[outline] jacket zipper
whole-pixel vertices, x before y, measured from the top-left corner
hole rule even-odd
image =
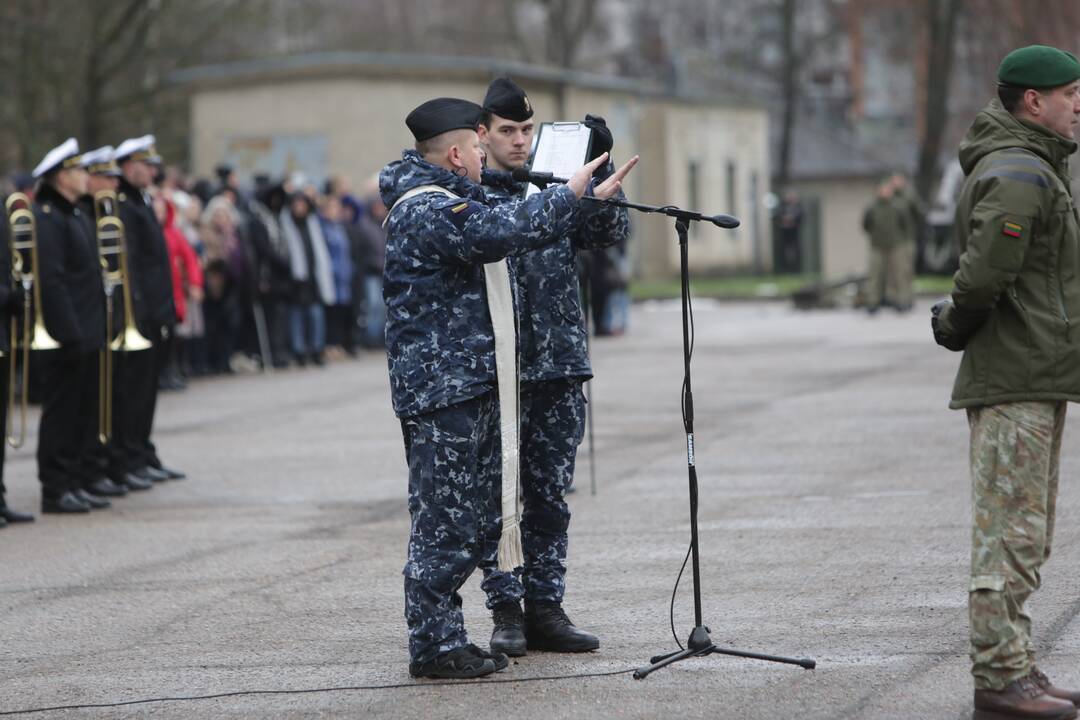
[[[1064,284],[1061,277],[1060,256],[1056,280],[1058,284],[1058,296],[1060,307],[1061,316],[1065,324],[1065,336],[1067,343],[1070,339],[1070,319],[1066,307],[1064,288]]]

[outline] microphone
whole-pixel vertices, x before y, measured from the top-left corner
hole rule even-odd
[[[514,168],[511,173],[512,179],[516,182],[526,182],[534,184],[542,188],[549,184],[564,184],[568,182],[567,179],[554,176],[552,173],[542,172],[533,172],[527,167],[522,167]]]
[[[705,222],[709,222],[720,228],[731,229],[740,227],[740,220],[733,216],[722,214],[707,216],[697,212],[682,210],[673,206],[654,207],[621,201],[614,199],[603,200],[591,197],[587,197],[583,199],[630,208],[645,212],[658,212],[673,217]],[[547,172],[535,172],[526,166],[522,166],[511,170],[511,177],[515,182],[524,183],[532,183],[543,190],[549,184],[566,184],[568,180]]]
[[[721,228],[730,229],[736,228],[740,226],[740,220],[730,215],[719,214],[714,216],[703,218],[706,220]]]

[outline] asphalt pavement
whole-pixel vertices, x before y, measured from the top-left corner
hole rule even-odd
[[[80,705],[25,718],[800,718],[969,718],[966,603],[970,511],[966,419],[946,406],[959,356],[932,345],[924,303],[910,315],[796,311],[782,303],[695,303],[694,387],[704,621],[718,646],[817,660],[815,669],[716,655],[675,664],[639,681],[629,674],[651,656],[676,649],[669,622],[670,597],[689,539],[688,484],[679,395],[683,375],[678,303],[635,305],[630,335],[594,344],[595,495],[591,494],[587,445],[579,454],[565,606],[573,621],[601,636],[601,650],[585,655],[530,654],[485,683],[437,684],[408,677],[401,570],[408,533],[405,463],[399,425],[391,413],[385,359],[377,353],[319,368],[200,381],[160,399],[155,437],[164,461],[190,474],[85,517],[40,516],[35,524],[0,529],[0,711]],[[1066,428],[1057,535],[1042,589],[1031,602],[1041,667],[1060,684],[1080,684],[1080,582],[1067,568],[1080,566],[1077,423]],[[5,477],[11,506],[38,510],[33,431],[25,450],[9,451]],[[492,627],[475,577],[463,592],[471,639],[485,645]],[[692,583],[685,573],[676,599],[674,621],[680,643],[693,627]]]

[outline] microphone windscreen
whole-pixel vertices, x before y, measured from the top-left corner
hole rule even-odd
[[[518,167],[513,169],[511,173],[512,179],[516,182],[528,182],[530,179],[530,169],[527,167]]]

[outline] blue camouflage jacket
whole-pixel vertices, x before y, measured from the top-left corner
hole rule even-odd
[[[587,378],[592,376],[587,350],[587,338],[581,306],[575,252],[580,249],[599,249],[623,241],[630,232],[627,209],[584,202],[575,221],[554,244],[509,259],[515,281],[521,381],[536,382],[561,378]],[[514,182],[508,172],[486,170],[483,176],[484,193],[492,204],[510,203],[521,197],[526,185]],[[609,162],[607,168],[597,174],[600,181],[615,171]]]
[[[480,185],[422,160],[415,151],[406,150],[402,159],[387,166],[380,173],[380,193],[388,209],[411,188],[435,184],[460,196],[457,200],[436,192],[422,193],[406,200],[390,214],[387,224],[386,262],[384,272],[384,298],[387,307],[386,342],[393,407],[397,416],[404,418],[460,403],[490,391],[496,383],[493,331],[487,306],[483,264],[542,247],[566,235],[577,217],[579,202],[569,188],[557,185],[527,200],[491,206]]]

